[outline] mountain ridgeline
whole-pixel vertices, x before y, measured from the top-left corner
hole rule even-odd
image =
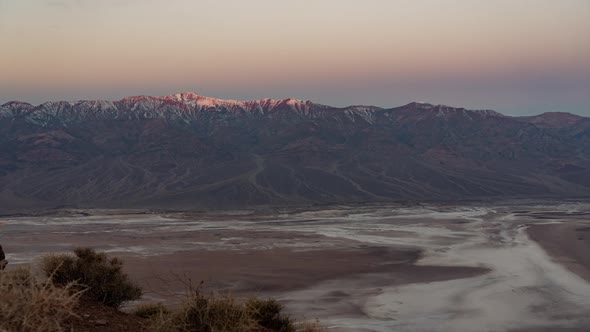
[[[522,197],[577,197],[590,195],[590,119],[566,113],[547,113],[530,117],[510,117],[491,111],[474,111],[446,106],[415,103],[390,109],[368,106],[333,107],[291,99],[282,100],[228,101],[186,93],[162,97],[131,97],[118,101],[49,102],[36,106],[20,102],[10,102],[0,107],[0,212],[61,206],[86,207],[223,208],[239,208],[248,206],[362,202],[482,199]]]

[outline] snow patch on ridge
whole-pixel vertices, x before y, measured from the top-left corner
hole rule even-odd
[[[292,98],[282,99],[265,99],[243,101],[221,99],[203,96],[192,92],[184,92],[161,97],[143,96],[130,96],[117,101],[92,100],[48,102],[35,106],[26,103],[12,102],[4,104],[0,109],[0,117],[4,118],[19,117],[24,118],[27,122],[42,126],[66,126],[81,121],[114,119],[129,120],[152,119],[162,119],[167,122],[177,122],[190,123],[198,120],[203,113],[208,112],[224,113],[230,116],[254,114],[263,114],[269,117],[285,116],[290,117],[301,117],[311,119],[321,119],[340,122],[344,121],[353,123],[360,122],[374,124],[378,114],[384,110],[378,107],[357,105],[343,108],[329,106]],[[445,119],[459,115],[472,120],[494,117],[504,117],[499,113],[490,110],[474,111],[442,105],[434,105],[422,102],[415,102],[404,106],[387,110],[386,118],[391,111],[400,111],[412,117],[412,113],[419,114],[420,119],[433,116]]]

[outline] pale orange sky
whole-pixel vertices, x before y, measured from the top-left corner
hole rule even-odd
[[[55,99],[118,99],[126,95],[143,94],[160,95],[188,91],[225,98],[293,97],[337,105],[356,103],[395,106],[417,99],[474,108],[493,108],[506,113],[534,113],[563,110],[590,115],[590,1],[582,0],[354,0],[166,0],[0,0],[0,103],[15,99],[36,103]]]

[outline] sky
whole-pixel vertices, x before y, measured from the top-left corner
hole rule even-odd
[[[46,101],[92,99],[117,100],[130,95],[166,95],[187,91],[223,99],[296,98],[337,106],[360,104],[393,107],[416,101],[479,109],[493,109],[506,114],[521,115],[560,111],[590,116],[590,0],[204,0],[0,0],[0,104],[16,99],[36,104]]]

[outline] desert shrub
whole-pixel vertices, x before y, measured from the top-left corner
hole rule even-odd
[[[300,324],[297,330],[303,332],[324,332],[327,330],[319,323],[321,322],[317,319],[314,321],[306,321]]]
[[[74,255],[69,254],[49,255],[42,258],[41,263],[41,267],[51,282],[57,285],[66,285],[75,282],[86,287],[85,296],[109,306],[117,308],[124,302],[140,299],[142,292],[141,288],[130,281],[128,275],[122,271],[122,261],[117,258],[109,258],[105,253],[98,253],[94,250],[89,248],[78,248],[74,250]]]
[[[4,271],[0,271],[2,273],[0,281],[2,284],[3,289],[15,287],[19,289],[24,289],[32,286],[32,285],[36,280],[34,277],[31,269],[27,267],[20,267],[10,270]]]
[[[291,320],[289,316],[282,313],[283,307],[280,303],[273,299],[262,300],[257,298],[252,298],[247,301],[245,305],[255,321],[261,326],[272,331],[281,332],[293,332],[296,330],[292,320]]]
[[[163,332],[219,332],[223,331],[236,332],[256,331],[258,327],[251,314],[243,304],[239,304],[235,299],[230,296],[207,296],[197,292],[188,298],[178,310],[168,315],[161,315],[153,319],[149,330]]]
[[[294,332],[298,330],[294,321],[287,315],[283,314],[283,306],[274,299],[263,300],[256,298],[251,298],[244,302],[239,302],[229,295],[205,295],[196,290],[176,311],[157,314],[151,316],[151,322],[148,330],[162,332],[219,332],[223,331],[236,332],[254,331],[277,332]],[[303,331],[310,332],[322,331],[318,325],[306,324],[302,325]]]
[[[171,313],[167,307],[160,303],[149,303],[143,304],[138,306],[133,312],[134,315],[144,318],[150,318],[158,316],[163,316],[167,315]]]
[[[62,287],[56,287],[52,282],[40,282],[36,280],[29,269],[25,268],[13,269],[15,270],[0,271],[0,331],[31,332],[66,331],[65,320],[75,315],[73,310],[77,303],[81,293],[74,288],[74,284],[67,284]]]

